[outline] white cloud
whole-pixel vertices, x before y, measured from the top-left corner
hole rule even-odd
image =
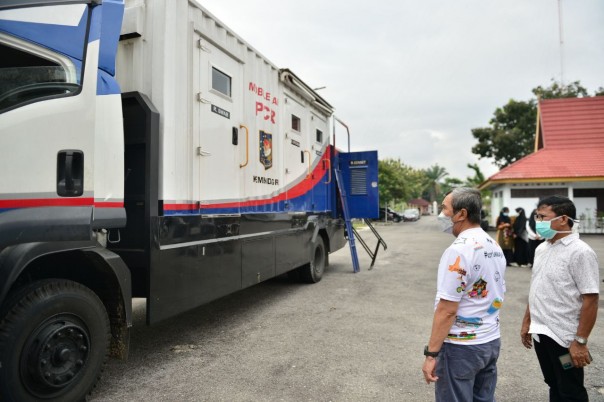
[[[539,85],[549,85],[552,78],[560,79],[561,71],[557,0],[510,0],[502,1],[462,0],[447,2],[434,0],[414,1],[307,0],[303,2],[295,0],[203,0],[205,7],[278,66],[290,68],[311,87],[328,86],[320,92],[336,109],[336,114],[351,127],[352,149],[378,149],[380,156],[400,158],[405,164],[418,168],[425,168],[436,163],[446,168],[450,175],[462,179],[473,174],[466,164],[478,163],[487,177],[498,169],[470,152],[475,142],[471,134],[471,128],[486,126],[496,108],[504,105],[509,99],[526,100],[532,97],[531,89]],[[592,92],[604,84],[601,73],[604,69],[604,0],[562,0],[564,43],[562,47],[564,80],[568,82],[578,80]]]

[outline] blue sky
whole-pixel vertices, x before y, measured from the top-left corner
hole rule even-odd
[[[433,0],[413,1],[305,0],[202,0],[202,5],[280,68],[290,68],[311,87],[327,87],[318,92],[336,108],[336,115],[348,124],[351,130],[353,150],[377,149],[381,158],[394,157],[415,168],[425,168],[437,163],[446,168],[452,177],[464,178],[473,174],[466,164],[478,163],[487,177],[498,170],[489,160],[480,160],[469,150],[476,143],[470,129],[486,126],[496,108],[504,105],[510,99],[527,100],[532,97],[531,89],[539,85],[549,86],[552,79],[568,82],[579,80],[591,93],[604,83],[604,0],[561,0],[563,43],[560,47],[558,0],[461,0],[450,2]]]

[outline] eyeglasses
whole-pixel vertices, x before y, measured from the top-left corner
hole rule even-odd
[[[535,221],[542,222],[546,218],[550,218],[547,216],[539,214],[535,214],[534,217]],[[556,216],[549,219],[546,220],[551,220],[555,219],[560,218],[565,215],[560,215],[562,216]]]

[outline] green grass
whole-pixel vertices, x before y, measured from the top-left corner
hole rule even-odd
[[[364,221],[360,220],[354,220],[352,223],[353,227],[356,229],[363,228],[367,227],[367,226]]]

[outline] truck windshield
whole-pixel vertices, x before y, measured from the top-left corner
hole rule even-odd
[[[42,54],[36,54],[35,50],[24,49],[0,42],[0,113],[12,108],[20,104],[29,103],[37,99],[58,96],[73,93],[79,90],[79,86],[75,67],[68,58],[58,56],[54,57]]]

